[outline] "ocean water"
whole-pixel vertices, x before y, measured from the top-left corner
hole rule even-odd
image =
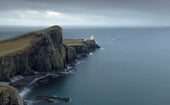
[[[70,97],[72,101],[66,103],[62,103],[58,105],[170,105],[170,28],[63,28],[63,32],[64,38],[87,38],[93,34],[95,39],[101,48],[95,51],[90,53],[87,57],[80,60],[76,67],[78,71],[69,74],[61,77],[51,79],[44,85],[42,85],[37,88],[32,89],[29,93],[25,95],[24,99],[33,100],[35,96],[40,95],[47,95],[66,96]],[[24,29],[24,27],[21,33],[20,28],[13,29],[13,31],[8,32],[9,29],[1,28],[0,31],[0,39],[8,38],[10,36],[37,29],[36,28]],[[36,102],[38,103],[31,103],[34,105],[56,105],[56,103]]]

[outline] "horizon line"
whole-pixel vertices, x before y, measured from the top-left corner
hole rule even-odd
[[[145,25],[147,26],[141,25],[118,25],[120,26],[116,25],[115,26],[113,25],[58,25],[60,26],[64,28],[64,27],[67,28],[89,28],[87,27],[92,28],[169,28],[170,26],[170,25],[166,26],[155,26],[157,25],[153,26],[149,25],[151,26],[147,25],[149,26]],[[22,28],[27,27],[50,27],[55,25],[0,25],[0,27],[24,27]],[[59,24],[54,24],[57,25]]]

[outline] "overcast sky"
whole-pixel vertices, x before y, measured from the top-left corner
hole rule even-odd
[[[39,26],[54,25],[56,24],[61,25],[72,25],[95,26],[170,26],[170,0],[0,0],[0,25],[20,25]]]

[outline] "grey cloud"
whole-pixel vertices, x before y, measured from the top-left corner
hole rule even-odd
[[[137,9],[141,10],[150,9],[148,10],[157,9],[165,9],[169,8],[170,2],[169,0],[1,0],[0,3],[0,8],[3,9],[49,9],[59,9],[68,10],[76,8],[80,8],[89,10],[90,9]],[[78,9],[77,11],[79,11]]]
[[[167,14],[167,13],[170,9],[170,0],[1,0],[0,3],[0,10],[26,10],[30,9],[37,10],[51,10],[60,12],[71,13],[91,14],[110,15],[115,14],[112,12],[118,11],[116,12],[123,11],[135,11],[146,14]]]
[[[143,21],[148,21],[155,22],[163,24],[170,24],[170,23],[164,21],[170,21],[168,12],[170,11],[170,0],[0,0],[0,11],[23,10],[34,10],[41,11],[48,10],[55,11],[72,15],[76,14],[83,15],[87,15],[102,16],[110,19],[113,18],[124,18],[135,19]]]

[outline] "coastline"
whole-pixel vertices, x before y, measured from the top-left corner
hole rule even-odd
[[[75,69],[69,68],[69,66],[74,67],[75,64],[77,59],[82,59],[87,54],[91,54],[90,51],[91,51],[101,47],[93,40],[75,39],[63,39],[62,36],[62,29],[58,26],[52,26],[50,28],[34,32],[32,32],[18,36],[8,39],[0,41],[1,47],[0,45],[1,48],[2,44],[6,45],[12,42],[12,44],[20,43],[20,40],[30,39],[25,43],[29,43],[23,48],[18,50],[18,48],[14,49],[14,51],[8,54],[4,55],[4,52],[0,58],[1,65],[0,66],[1,70],[0,71],[0,75],[2,75],[0,79],[2,81],[6,81],[10,84],[9,85],[14,87],[17,88],[20,93],[20,96],[23,98],[25,94],[25,89],[28,93],[32,87],[36,83],[40,80],[43,79],[48,79],[48,77],[52,76],[56,77],[61,76],[77,70]],[[45,50],[40,50],[43,48]],[[42,60],[37,60],[37,59],[41,59]],[[45,57],[43,56],[47,56],[47,58]],[[39,65],[38,67],[37,69],[37,65]],[[13,78],[12,82],[11,78]],[[36,57],[39,56],[38,58]],[[41,62],[43,61],[44,63]],[[43,65],[45,64],[46,66]],[[25,71],[20,71],[23,70]],[[7,73],[9,74],[4,74]]]

